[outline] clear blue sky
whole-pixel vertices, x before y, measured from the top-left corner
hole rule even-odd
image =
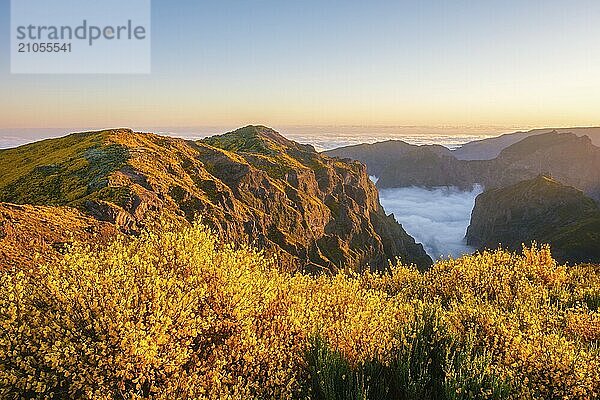
[[[139,126],[243,125],[247,123],[284,124],[455,125],[600,125],[600,0],[444,1],[208,1],[186,0],[152,2],[152,73],[148,75],[11,75],[9,57],[9,0],[0,0],[0,113],[0,128],[32,127]]]

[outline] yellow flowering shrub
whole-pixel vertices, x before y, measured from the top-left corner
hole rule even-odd
[[[135,238],[121,238],[101,249],[77,245],[59,261],[28,271],[0,273],[0,398],[169,399],[334,399],[424,398],[449,399],[489,398],[594,399],[600,396],[599,318],[596,304],[600,287],[600,269],[594,266],[557,266],[547,247],[524,249],[522,256],[498,250],[440,262],[424,274],[404,265],[395,266],[387,273],[344,274],[313,276],[283,272],[275,259],[248,248],[220,244],[212,233],[200,225],[184,228],[168,224]]]

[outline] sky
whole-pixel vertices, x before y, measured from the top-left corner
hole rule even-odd
[[[0,129],[25,128],[143,126],[162,127],[209,125],[241,126],[252,123],[270,125],[533,126],[600,126],[600,0],[512,0],[328,1],[246,1],[152,0],[152,73],[145,75],[11,75],[9,58],[10,0],[0,0],[0,107]]]

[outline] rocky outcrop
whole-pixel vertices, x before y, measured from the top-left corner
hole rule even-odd
[[[425,269],[432,263],[420,244],[416,243],[391,216],[386,216],[380,205],[376,188],[370,181],[363,165],[356,162],[345,162],[319,154],[312,147],[292,142],[267,127],[249,126],[230,133],[195,142],[121,129],[77,134],[0,152],[0,167],[16,166],[10,175],[0,178],[0,201],[28,204],[49,204],[75,207],[97,219],[117,226],[125,232],[138,232],[154,215],[161,214],[186,223],[198,218],[218,232],[223,239],[237,243],[247,243],[277,254],[287,268],[313,271],[346,269],[387,268],[388,260],[397,258]]]
[[[540,176],[531,180],[527,180],[505,188],[486,191],[477,197],[466,237],[467,243],[480,249],[496,249],[499,244],[512,250],[520,250],[522,244],[530,245],[532,241],[550,244],[554,255],[559,261],[576,263],[583,262],[598,262],[600,258],[600,210],[594,201],[579,190],[572,187],[563,185],[557,181],[545,176]]]

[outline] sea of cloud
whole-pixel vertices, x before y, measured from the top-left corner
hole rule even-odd
[[[467,246],[464,239],[476,196],[482,192],[481,186],[476,186],[470,191],[464,191],[451,187],[442,187],[430,189],[415,187],[388,189],[380,190],[380,199],[386,213],[392,213],[410,235],[423,245],[428,254],[435,260],[450,256],[456,257],[473,252],[473,248]]]
[[[409,135],[397,134],[399,135],[379,136],[337,136],[333,137],[323,136],[318,136],[314,137],[299,135],[289,135],[289,138],[298,142],[313,145],[317,151],[324,151],[331,150],[336,148],[366,143],[370,144],[383,141],[394,140],[400,140],[415,145],[424,145],[441,144],[452,150],[455,149],[468,142],[488,137],[487,136],[477,135],[417,135],[413,134]]]

